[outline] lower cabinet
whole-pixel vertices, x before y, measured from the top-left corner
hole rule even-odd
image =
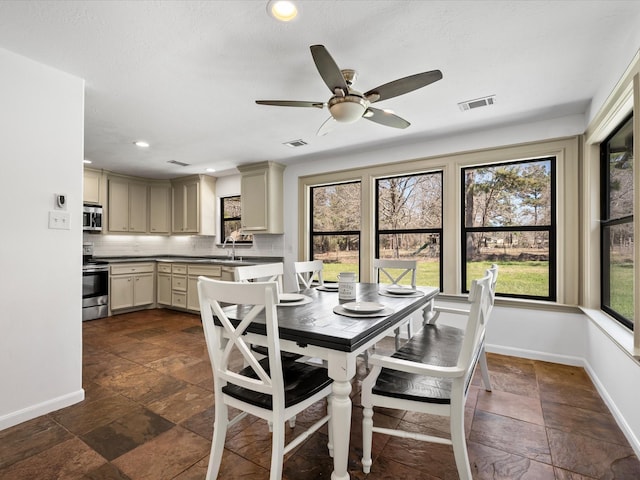
[[[112,311],[127,308],[139,307],[149,305],[155,303],[154,292],[155,263],[129,263],[125,264],[111,265],[110,288],[110,306]]]
[[[213,265],[188,265],[187,272],[187,309],[199,312],[200,311],[199,298],[197,287],[198,276],[203,276],[215,279],[220,280],[222,275],[222,267]]]
[[[166,305],[170,306],[172,302],[172,284],[171,273],[172,267],[170,263],[158,263],[157,284],[157,304]]]

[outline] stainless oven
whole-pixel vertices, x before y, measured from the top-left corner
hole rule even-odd
[[[106,317],[108,314],[108,304],[109,300],[108,287],[109,268],[106,262],[93,261],[83,264],[82,278],[83,276],[82,319],[83,321]]]

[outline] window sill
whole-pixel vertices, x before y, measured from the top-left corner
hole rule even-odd
[[[640,364],[640,356],[634,352],[634,333],[602,311],[588,308],[580,307],[580,310],[606,335],[624,352],[630,357]]]

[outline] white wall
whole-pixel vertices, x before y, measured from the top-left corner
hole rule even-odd
[[[2,170],[0,177],[0,195],[3,222],[1,227],[0,262],[2,273],[0,280],[0,429],[77,402],[85,397],[82,389],[81,284],[81,241],[82,173],[84,118],[84,81],[7,51],[0,48],[0,155]],[[48,212],[54,210],[54,193],[67,195],[67,211],[70,215],[70,230],[48,230]]]

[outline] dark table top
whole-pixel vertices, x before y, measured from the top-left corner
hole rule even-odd
[[[374,302],[383,304],[393,309],[394,313],[381,317],[356,318],[340,315],[333,312],[335,306],[346,302],[338,299],[338,292],[319,291],[314,288],[299,292],[312,298],[312,302],[303,305],[277,306],[280,338],[295,341],[299,346],[314,345],[347,352],[355,350],[376,335],[403,321],[410,314],[424,307],[439,292],[436,288],[418,287],[419,291],[424,292],[424,296],[411,296],[401,295],[391,296],[378,294],[382,285],[374,283],[361,283],[356,285],[356,301]],[[267,334],[263,316],[259,316],[247,330],[252,333]],[[226,312],[230,319],[234,318],[233,312],[236,307],[230,307]]]

